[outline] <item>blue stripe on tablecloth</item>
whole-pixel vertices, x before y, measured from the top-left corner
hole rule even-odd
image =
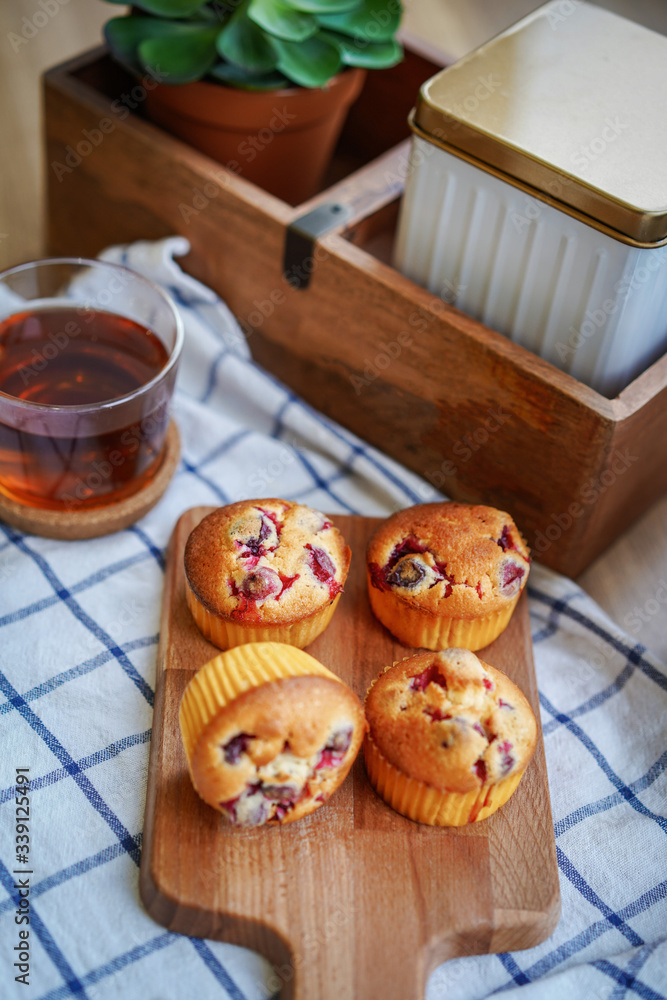
[[[103,748],[81,759],[78,763],[83,770],[98,764],[116,757],[127,749],[150,742],[151,736],[151,729],[139,733],[127,736],[114,742]]]
[[[546,623],[542,623],[542,619],[538,619],[542,627],[532,635],[533,645],[551,637],[559,631],[559,613],[552,607],[548,610]],[[561,601],[565,604],[580,595],[573,593],[564,596]],[[532,582],[529,580],[526,590],[530,599],[534,596]],[[531,610],[531,619],[535,616],[535,612]]]
[[[253,431],[244,428],[236,432],[221,442],[199,460],[196,467],[199,469],[211,462],[216,460],[229,451],[242,440],[253,435]]]
[[[114,654],[108,650],[103,650],[94,657],[53,677],[19,696],[26,702],[32,702],[42,697],[66,683],[79,677],[84,676],[114,659]],[[138,649],[158,644],[159,634],[155,635],[131,640],[120,647],[125,654]],[[13,710],[14,706],[8,702],[0,706],[0,716]],[[2,799],[0,795],[0,804]]]
[[[667,898],[667,880],[657,884],[645,892],[639,897],[625,907],[618,911],[618,915],[625,920],[633,917],[649,908],[656,903]]]
[[[657,946],[659,945],[656,943],[652,945],[646,945],[639,949],[630,959],[626,967],[623,971],[623,982],[619,979],[616,984],[611,995],[609,996],[609,1000],[622,1000],[628,988],[634,988],[634,983],[639,972]]]
[[[163,573],[166,565],[164,552],[160,548],[156,546],[146,533],[136,522],[125,530],[133,534],[141,540],[157,563]]]
[[[547,974],[556,966],[589,945],[593,941],[611,929],[613,925],[606,918],[593,924],[540,960],[527,971],[533,980]],[[631,919],[667,897],[667,882],[663,882],[654,887],[623,908],[618,911],[617,916],[623,921]]]
[[[47,954],[63,978],[64,983],[62,996],[75,995],[83,998],[87,997],[82,981],[78,979],[61,950],[57,946],[53,938],[31,902],[30,909],[30,927],[35,932]],[[7,891],[14,905],[18,906],[20,898],[14,888],[14,877],[0,860],[0,880]]]
[[[536,645],[550,638],[559,631],[558,626],[556,625],[547,624],[532,634],[533,645]]]
[[[526,970],[521,970],[513,956],[509,955],[511,962],[507,962],[508,955],[496,956],[512,977],[510,981],[497,988],[491,995],[512,989],[519,980],[519,976],[525,977],[525,982],[533,982],[549,974],[558,966],[586,947],[613,927],[618,929],[617,925],[606,917],[590,925],[584,930],[543,957]],[[615,916],[622,922],[644,912],[656,903],[667,897],[667,881],[656,886],[619,911]],[[640,937],[641,946],[645,947]]]
[[[620,691],[636,671],[636,665],[628,662],[614,680],[605,688],[595,694],[587,701],[573,709],[569,710],[567,714],[570,719],[575,719],[597,708]],[[544,735],[548,735],[560,727],[561,723],[556,719],[551,719],[544,727]]]
[[[177,935],[170,932],[165,932],[150,941],[136,947],[92,971],[82,977],[82,982],[86,987],[90,987],[111,975],[121,970],[134,962],[151,954],[182,939]],[[51,990],[41,996],[38,1000],[62,1000],[70,994],[67,988],[62,986]]]
[[[211,396],[216,385],[220,365],[229,354],[229,349],[225,348],[212,360],[209,366],[209,371],[206,385],[203,394],[200,396],[198,401],[203,404],[207,403]]]
[[[290,500],[297,503],[301,502],[313,492],[313,484],[310,484],[302,490],[296,491],[290,491]],[[330,477],[330,482],[332,483],[345,478],[345,474],[343,474]],[[355,515],[359,512],[355,509],[351,509],[350,513]],[[325,490],[333,500],[334,498],[329,489]]]
[[[592,966],[607,975],[623,988],[623,992],[617,995],[622,997],[625,991],[629,989],[644,1000],[665,1000],[665,994],[657,992],[650,987],[633,976],[619,969],[612,963],[606,960],[599,960],[591,963]]]
[[[37,915],[31,902],[31,925],[34,925],[40,939],[65,980],[65,985],[49,992],[42,1000],[61,998],[71,994],[86,996],[85,988],[116,972],[135,961],[145,957],[157,949],[184,939],[180,935],[169,933],[161,935],[151,941],[117,957],[106,965],[87,974],[79,980],[75,976],[64,956],[56,947],[43,924],[38,927],[36,923]],[[106,848],[95,855],[68,867],[31,887],[31,901],[50,889],[127,853],[123,845],[117,844]],[[246,1000],[244,993],[240,990],[227,971],[204,941],[190,937],[192,945],[207,967],[233,1000]],[[13,879],[0,860],[0,878],[11,897]],[[18,904],[18,896],[0,905],[0,914]],[[141,833],[136,839],[141,842]]]
[[[632,807],[641,814],[655,821],[663,832],[667,834],[667,819],[652,812],[637,798],[631,788],[627,786],[611,767],[604,756],[584,730],[567,715],[559,712],[551,704],[544,694],[539,695],[540,704],[555,718],[562,723],[577,738],[593,757],[602,771]]]
[[[246,1000],[245,994],[238,987],[224,967],[214,955],[206,941],[198,938],[189,938],[194,948],[216,979],[224,988],[233,1000]]]
[[[306,411],[318,425],[326,428],[328,432],[346,444],[353,456],[363,457],[389,482],[396,487],[413,503],[419,503],[422,499],[419,495],[402,481],[373,455],[368,448],[346,436],[339,427],[331,423],[328,419],[297,396],[276,377],[259,366],[254,367],[259,367],[263,375],[284,393],[286,399],[280,406],[274,425],[274,432],[271,436],[278,439],[279,429],[282,425],[282,417],[291,403]],[[357,513],[327,488],[326,484],[310,465],[299,450],[294,448],[309,473],[313,476],[317,485],[326,490],[339,503],[352,513]],[[188,467],[188,471],[197,474],[197,468],[203,463],[198,463],[196,467]],[[351,459],[347,464],[349,468],[353,468]],[[230,502],[225,498],[224,503]]]
[[[504,985],[501,989],[493,992],[499,992],[512,986],[517,985],[522,986],[531,982],[530,978],[522,971],[511,953],[501,953],[496,956],[511,977],[511,982]]]
[[[355,475],[352,463],[354,455],[353,451],[350,458],[344,462],[335,460],[336,469],[326,480],[322,480],[304,453],[304,449],[300,449],[296,444],[285,441],[294,452],[311,477],[315,479],[316,485],[324,490],[335,500],[342,503],[331,491],[331,484]],[[279,409],[275,417],[273,430],[270,435],[277,440],[284,442],[283,433],[286,429],[282,418],[285,412],[293,402],[303,405],[292,395],[286,399]],[[298,496],[306,495],[312,488],[301,491]],[[357,511],[348,506],[347,510],[356,515]],[[296,500],[297,495],[290,493],[291,499]],[[327,460],[334,462],[331,458]]]
[[[285,399],[278,409],[274,416],[274,422],[272,431],[270,432],[270,436],[276,439],[281,439],[281,435],[284,428],[283,419],[283,415],[288,409],[292,403],[292,400],[287,395]]]
[[[119,972],[131,965],[165,948],[184,940],[190,940],[198,953],[217,980],[224,988],[231,1000],[246,1000],[246,998],[218,960],[214,956],[206,944],[198,939],[187,939],[180,935],[166,931],[126,952],[86,974],[81,980],[82,986],[90,987]],[[67,988],[60,986],[42,995],[38,1000],[62,1000],[70,994]],[[200,951],[199,945],[204,946]]]
[[[70,595],[76,595],[88,589],[110,577],[144,561],[149,557],[146,552],[140,552],[110,565],[101,570],[99,570],[77,583],[72,585],[67,588]],[[1,617],[0,618],[0,627],[26,618],[59,602],[61,598],[58,594],[54,594]],[[11,546],[12,542],[6,542],[7,546]]]
[[[596,893],[575,867],[559,845],[555,845],[559,867],[572,884],[588,902],[600,911],[608,922],[621,933],[635,946],[644,944],[643,939],[630,927],[620,915],[612,910]]]
[[[312,478],[316,487],[328,493],[331,498],[341,505],[344,509],[350,513],[355,513],[354,508],[349,505],[344,499],[336,494],[331,488],[332,479],[324,479],[305,455],[302,450],[298,448],[294,448],[294,450],[297,460]]]
[[[537,600],[553,608],[557,614],[561,614],[576,622],[584,628],[596,635],[638,667],[642,672],[664,690],[667,691],[667,678],[643,657],[644,647],[640,644],[631,647],[621,639],[603,628],[595,622],[587,618],[581,613],[571,608],[562,601],[540,591],[533,587],[530,594]]]
[[[223,492],[215,482],[199,472],[197,466],[190,463],[185,459],[181,459],[181,465],[184,471],[193,475],[211,490],[218,499],[222,505],[227,505],[230,501],[229,497]]]
[[[212,299],[203,297],[193,292],[191,294],[187,293],[181,288],[173,284],[165,285],[166,290],[178,304],[190,309],[195,310],[199,307],[209,307],[216,304]],[[212,325],[199,313],[197,313],[197,318],[206,325],[215,335],[216,339],[219,339],[219,331],[217,327]]]
[[[30,549],[23,537],[6,526],[0,525],[16,548],[33,561],[56,593],[74,616],[89,631],[112,653],[125,673],[152,707],[154,702],[154,694],[152,689],[108,633],[91,618],[63,585],[44,557]]]
[[[336,437],[345,442],[354,454],[362,457],[389,482],[403,493],[408,499],[411,504],[423,503],[423,497],[405,483],[400,480],[396,474],[386,467],[375,457],[371,451],[361,445],[352,442],[342,433],[340,428],[327,423],[327,427]]]
[[[118,755],[125,750],[150,741],[151,735],[150,729],[143,732],[125,737],[75,762],[81,772]],[[71,769],[63,767],[48,773],[38,778],[31,779],[30,786],[32,791],[36,791],[42,788],[47,787],[71,775]],[[0,792],[0,806],[14,797],[15,786],[13,785]]]
[[[65,748],[16,692],[4,674],[0,671],[0,689],[13,704],[25,720],[42,739],[72,777],[93,807],[109,826],[118,839],[138,865],[140,852],[137,844],[119,819],[107,805],[86,775],[81,771],[76,762]]]
[[[125,848],[120,843],[115,843],[92,855],[53,874],[30,886],[30,900],[35,899],[52,889],[72,879],[126,854]],[[0,904],[0,915],[15,906],[14,902],[10,898]],[[136,834],[136,840],[141,846],[142,834]]]
[[[555,836],[559,837],[571,828],[589,817],[623,804],[626,800],[625,796],[618,791],[610,795],[580,807],[554,824]],[[643,776],[628,785],[631,791],[636,794],[648,788],[667,768],[667,750],[661,756]]]
[[[200,307],[207,311],[216,306],[221,307],[221,311],[232,318],[231,311],[223,299],[211,288],[206,285],[205,290],[209,295],[205,296],[191,288],[186,289],[172,283],[167,284],[160,279],[160,283],[167,292],[172,295],[177,302],[186,308],[196,312],[198,320],[208,326],[216,340],[224,339],[224,335],[221,336],[219,324],[212,324],[208,318],[197,311]],[[242,340],[242,334],[238,335]],[[234,317],[233,322],[237,322]]]
[[[300,449],[298,445],[287,440],[282,436],[286,429],[282,418],[284,413],[296,400],[292,397],[286,399],[277,412],[271,436],[277,440],[285,442],[297,455],[302,462],[309,461],[304,453],[304,449]],[[331,495],[333,499],[337,499],[331,491],[331,484],[355,475],[352,463],[354,455],[351,451],[350,458],[343,462],[335,460],[335,469],[327,479],[323,486],[317,482],[315,483]],[[295,501],[298,496],[303,496],[310,492],[312,486],[298,494],[290,493],[290,498]],[[314,479],[318,474],[309,466],[306,470]],[[324,456],[333,464],[334,460],[328,456]],[[358,513],[349,507],[350,513]]]
[[[412,504],[423,502],[422,497],[399,479],[397,475],[388,468],[373,455],[369,447],[356,440],[351,440],[344,430],[300,398],[271,373],[256,365],[260,368],[261,373],[285,393],[289,402],[296,404],[298,408],[307,412],[312,419],[348,447],[352,456],[362,457],[389,482],[403,492]],[[347,462],[352,467],[352,460]]]
[[[139,865],[141,835],[135,839],[131,836],[119,819],[108,807],[92,784],[82,773],[78,765],[50,732],[13,690],[7,679],[0,672],[0,687],[7,696],[11,696],[16,708],[31,726],[65,765],[64,771],[72,776],[98,813],[105,819],[119,840],[119,847]],[[203,942],[193,939],[196,949],[207,966],[234,1000],[245,1000],[244,996],[221,964],[207,946],[204,950],[199,947]],[[82,983],[63,974],[65,985],[47,996],[63,997],[72,992],[86,996]],[[89,974],[82,979],[88,986],[97,980]],[[98,751],[92,758],[97,762],[104,758],[104,751]],[[44,947],[49,945],[50,937],[44,928]],[[39,786],[39,778],[30,784],[33,791]],[[130,745],[132,736],[118,743]],[[62,955],[62,969],[70,969]],[[109,974],[115,970],[110,962]]]
[[[120,841],[115,857],[124,851],[139,865],[141,834],[134,839],[104,802],[88,780],[82,781],[83,775],[77,772],[77,764],[70,758],[66,770],[77,782],[96,809],[109,824]],[[81,981],[74,977],[63,955],[56,947],[44,925],[37,926],[37,915],[31,907],[31,919],[41,940],[65,979],[65,985],[45,995],[53,1000],[72,994],[86,996],[84,984],[91,985],[103,976],[92,973],[87,974]],[[245,1000],[244,994],[240,991],[227,972],[206,945],[197,939],[192,939],[196,950],[209,969],[234,1000]],[[55,753],[59,748],[65,758],[70,757],[33,713],[29,712],[32,717],[27,719]],[[147,953],[142,945],[132,953],[121,956],[104,967],[106,976]],[[91,860],[84,860],[71,868],[66,877],[63,872],[51,877],[57,882],[81,874],[90,867],[95,867]],[[0,673],[0,682],[5,690],[11,686]],[[110,848],[102,854],[104,862],[111,859]],[[4,882],[3,871],[11,878],[0,861],[0,877]],[[38,779],[31,783],[31,790],[35,790],[38,785]],[[180,939],[180,935],[169,935],[174,939]],[[132,738],[126,738],[124,742],[128,743]],[[99,757],[100,751],[93,757]]]

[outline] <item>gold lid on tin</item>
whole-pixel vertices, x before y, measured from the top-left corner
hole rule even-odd
[[[556,0],[545,5],[424,84],[411,120],[414,132],[516,185],[624,241],[641,246],[654,246],[667,240],[667,38],[611,13],[578,0]]]

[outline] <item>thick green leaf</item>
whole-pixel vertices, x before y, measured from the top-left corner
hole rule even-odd
[[[248,9],[248,15],[251,20],[270,35],[293,42],[298,42],[306,40],[317,32],[318,26],[316,18],[311,14],[299,11],[280,0],[251,0]]]
[[[344,13],[319,15],[318,20],[322,26],[352,37],[364,39],[371,42],[391,41],[399,26],[403,8],[398,0],[362,0],[355,9]]]
[[[134,0],[134,6],[139,8],[149,13],[162,17],[184,18],[189,16],[200,7],[201,7],[206,0]],[[117,2],[117,0],[112,0],[112,2]]]
[[[214,27],[193,26],[194,31],[181,34],[177,37],[152,38],[142,42],[138,49],[139,58],[145,69],[151,70],[158,79],[169,84],[181,84],[195,81],[205,75],[216,62],[217,56],[215,42],[219,29]]]
[[[245,8],[239,6],[226,26],[218,35],[216,44],[218,53],[226,60],[246,70],[256,73],[261,73],[274,69],[277,63],[277,54],[269,39],[262,29],[249,18]]]
[[[325,39],[316,36],[299,43],[290,42],[274,39],[273,43],[278,53],[278,67],[289,79],[304,87],[321,87],[340,70],[342,62],[338,49]]]
[[[184,32],[193,29],[179,21],[171,21],[139,16],[127,16],[111,19],[105,26],[104,32],[106,40],[115,59],[135,72],[140,73],[143,68],[138,56],[138,48],[141,43],[152,38],[163,38],[182,37]]]
[[[209,76],[222,83],[235,88],[256,91],[263,91],[278,90],[292,86],[291,82],[279,72],[274,71],[263,74],[255,74],[229,63],[217,63],[210,71]]]
[[[335,13],[351,10],[359,5],[359,0],[284,0],[285,3],[297,10],[312,13],[316,15],[322,14]]]
[[[394,40],[373,43],[332,32],[321,31],[318,36],[327,40],[338,48],[343,62],[346,65],[370,69],[378,69],[391,67],[402,61],[404,53],[401,45]]]

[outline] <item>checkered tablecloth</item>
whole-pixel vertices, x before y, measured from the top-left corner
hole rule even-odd
[[[178,515],[195,504],[219,505],[247,496],[284,496],[329,511],[385,515],[403,506],[439,498],[433,488],[310,408],[253,363],[233,316],[214,294],[185,275],[172,259],[188,249],[183,239],[112,249],[104,256],[133,266],[168,287],[184,314],[186,342],[174,408],[183,446],[182,464],[162,501],[138,525],[109,538],[65,543],[23,535],[0,523],[0,997],[175,1000],[221,998],[265,1000],[276,993],[267,962],[243,948],[169,933],[146,916],[138,896],[138,878],[165,548]],[[440,967],[429,981],[427,1000],[470,1000],[498,993],[525,998],[667,998],[667,751],[667,672],[636,640],[621,632],[573,582],[534,565],[528,586],[562,894],[563,916],[553,937],[529,951],[457,960]],[[16,774],[29,775],[29,854],[17,861]],[[16,980],[23,931],[29,930],[29,986]]]

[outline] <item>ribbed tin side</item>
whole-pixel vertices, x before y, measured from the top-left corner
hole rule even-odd
[[[400,216],[394,265],[412,280],[607,396],[613,396],[667,349],[667,247],[636,248],[612,238],[463,160],[415,136],[407,186]]]

